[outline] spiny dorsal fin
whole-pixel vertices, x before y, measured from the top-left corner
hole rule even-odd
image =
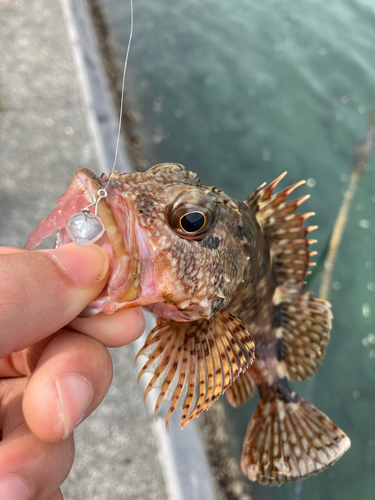
[[[244,443],[241,464],[242,471],[252,481],[256,480],[264,484],[279,485],[304,478],[320,472],[340,458],[350,446],[350,440],[342,430],[338,427],[322,412],[302,398],[291,392],[289,401],[275,394],[273,398],[261,399],[249,423]]]
[[[172,321],[162,322],[151,331],[143,347],[136,356],[145,355],[149,358],[139,374],[139,379],[146,371],[155,374],[146,388],[144,399],[152,388],[160,388],[161,391],[155,407],[155,419],[159,408],[162,403],[170,400],[171,404],[166,419],[166,429],[173,413],[182,408],[181,428],[184,427],[204,410],[209,408],[212,404],[254,360],[254,343],[242,322],[231,314],[221,311],[210,319],[184,323]]]
[[[253,211],[257,212],[262,209],[265,203],[269,200],[273,190],[275,187],[282,179],[288,173],[286,171],[269,184],[264,183],[260,186],[252,193],[248,196],[245,202]]]
[[[270,247],[272,261],[278,286],[284,283],[302,283],[305,276],[308,272],[308,268],[315,263],[309,263],[309,259],[314,253],[307,250],[309,245],[315,241],[307,239],[307,235],[318,226],[302,227],[304,221],[315,213],[295,214],[298,207],[309,198],[309,194],[292,201],[286,202],[287,197],[299,186],[306,182],[301,181],[276,193],[272,194],[275,187],[286,174],[285,172],[267,186],[262,185],[244,201],[256,214],[257,219],[268,239]]]
[[[251,371],[247,370],[241,374],[226,391],[226,396],[229,403],[234,407],[238,407],[244,404],[254,395],[255,389],[255,385],[249,372]]]
[[[294,381],[301,381],[312,376],[322,363],[330,337],[330,331],[332,324],[332,315],[329,302],[313,297],[311,292],[300,292],[298,287],[285,285],[275,289],[274,300],[280,312],[280,326],[276,331],[276,337],[279,344],[278,353],[279,361],[285,365],[287,378]]]

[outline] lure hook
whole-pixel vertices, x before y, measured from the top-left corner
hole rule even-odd
[[[95,198],[95,195],[93,195],[94,199],[94,202],[82,209],[83,214],[89,218],[91,219],[95,219],[97,217],[98,207],[100,200],[106,198],[108,194],[106,190],[105,189],[101,189],[97,191],[98,199]],[[95,206],[94,214],[91,214],[90,209],[93,206]]]

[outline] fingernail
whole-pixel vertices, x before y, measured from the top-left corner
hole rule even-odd
[[[85,248],[79,247],[73,243],[71,243],[48,252],[53,254],[68,273],[79,286],[88,286],[104,279],[107,273],[109,264],[109,260],[106,252],[96,245],[91,245]]]
[[[65,375],[55,382],[60,402],[61,417],[64,428],[63,439],[67,438],[74,429],[82,420],[92,398],[92,390],[88,382],[81,376],[77,374],[69,374]]]
[[[139,321],[139,332],[137,338],[142,337],[140,336],[144,333],[146,326],[146,322],[145,317],[141,309],[137,309]]]
[[[22,480],[15,476],[0,477],[0,499],[19,500],[30,500],[31,496],[28,488]]]

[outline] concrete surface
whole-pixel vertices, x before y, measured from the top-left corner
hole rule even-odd
[[[56,204],[56,199],[67,187],[76,168],[88,167],[98,173],[111,170],[114,152],[117,122],[95,46],[95,40],[84,0],[0,0],[0,245],[23,247],[29,233]],[[195,421],[182,432],[179,428],[179,414],[172,419],[169,437],[165,432],[162,407],[158,423],[153,422],[152,411],[157,395],[153,390],[149,396],[148,408],[142,405],[143,387],[136,384],[138,369],[133,359],[139,345],[112,350],[115,372],[113,384],[102,405],[76,431],[76,460],[69,478],[62,487],[66,500],[168,499],[173,500],[213,500],[215,496],[205,455]],[[126,155],[120,150],[118,168],[127,171],[129,166]],[[47,245],[53,245],[51,238]]]

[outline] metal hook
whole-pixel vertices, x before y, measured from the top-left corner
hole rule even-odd
[[[98,190],[97,195],[99,196],[97,200],[96,200],[94,194],[94,202],[82,209],[82,211],[85,215],[86,216],[91,219],[95,219],[97,216],[98,206],[98,202],[99,204],[100,200],[106,198],[108,194],[106,190],[105,189],[102,189]],[[94,214],[90,214],[90,208],[95,205],[95,209]]]

